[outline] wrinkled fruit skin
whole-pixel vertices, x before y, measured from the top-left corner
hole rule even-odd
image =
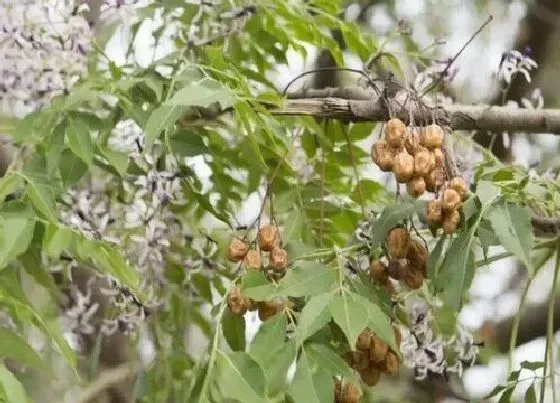
[[[428,203],[427,208],[426,217],[429,224],[433,226],[439,226],[443,219],[443,213],[441,205],[441,201],[437,200],[432,200]]]
[[[283,310],[283,305],[274,300],[270,301],[263,301],[258,303],[258,316],[260,320],[264,322],[275,315]]]
[[[390,351],[386,356],[384,366],[386,371],[389,375],[393,375],[397,373],[399,370],[400,364],[397,356],[394,352]]]
[[[403,279],[407,286],[412,289],[417,289],[421,287],[423,283],[424,279],[422,272],[420,272],[409,267],[405,272],[403,275]]]
[[[372,335],[371,331],[367,328],[360,333],[356,342],[356,349],[360,351],[366,351],[370,348],[371,338],[372,340]]]
[[[458,193],[462,201],[466,200],[468,196],[468,188],[465,181],[462,177],[455,177],[449,182],[449,187],[454,190]]]
[[[230,243],[228,247],[227,254],[227,259],[232,262],[239,262],[244,258],[247,253],[249,249],[249,245],[240,239],[238,238],[233,238]]]
[[[396,280],[400,280],[403,277],[404,271],[408,265],[408,263],[407,259],[391,259],[389,262],[388,271],[388,275],[392,278]]]
[[[240,289],[237,287],[232,288],[227,297],[227,303],[230,310],[233,314],[243,316],[247,311],[247,306],[245,297],[241,293]]]
[[[387,282],[388,278],[387,266],[379,260],[373,260],[370,264],[370,277],[374,280],[382,284],[384,284]]]
[[[426,189],[430,192],[438,192],[443,185],[445,181],[445,175],[441,167],[436,167],[427,175],[424,178],[426,185]]]
[[[261,255],[260,252],[254,249],[250,249],[247,253],[244,259],[244,264],[247,270],[253,270],[257,271],[260,270],[262,263]]]
[[[453,234],[457,229],[458,225],[460,221],[460,214],[459,212],[455,210],[448,215],[446,215],[444,219],[442,224],[443,232],[446,234]]]
[[[420,138],[420,134],[416,128],[409,128],[406,136],[404,145],[406,149],[409,154],[414,156],[415,154],[421,150]]]
[[[273,226],[265,226],[260,228],[259,227],[258,236],[258,240],[259,248],[264,251],[269,252],[276,246],[277,238],[277,229]]]
[[[388,145],[384,140],[375,143],[372,147],[371,152],[372,159],[374,163],[378,166],[381,171],[386,172],[391,172],[393,168],[394,160],[394,153],[392,149]]]
[[[398,227],[400,228],[394,228],[388,233],[386,241],[388,250],[390,255],[392,259],[401,259],[406,257],[408,250],[410,242],[410,236],[407,229]]]
[[[424,176],[430,173],[436,166],[434,154],[426,150],[424,150],[417,153],[414,157],[414,170],[416,175],[420,176]]]
[[[362,393],[358,386],[348,380],[343,383],[341,391],[341,398],[340,403],[359,403],[362,396]]]
[[[396,178],[399,183],[405,183],[409,181],[413,177],[414,173],[414,158],[406,152],[399,152],[395,157],[393,165],[393,172]]]
[[[426,184],[423,177],[416,177],[412,179],[407,183],[407,190],[408,194],[414,197],[418,197],[425,193],[426,188]]]
[[[407,258],[409,262],[409,264],[413,269],[422,273],[425,275],[427,261],[429,256],[429,252],[421,241],[416,239],[412,240],[407,254]]]
[[[429,149],[441,148],[443,144],[443,140],[444,136],[443,129],[439,125],[435,124],[431,124],[423,128],[421,136],[421,141],[423,146]]]
[[[270,264],[274,271],[278,273],[282,273],[285,271],[288,264],[288,256],[287,251],[279,247],[275,247],[270,254]]]
[[[370,357],[369,357],[372,362],[379,363],[384,361],[389,351],[389,348],[387,344],[379,338],[374,336],[371,340],[370,347]]]
[[[381,372],[379,368],[373,367],[369,367],[364,370],[360,371],[359,373],[363,382],[367,385],[371,387],[375,386],[379,381],[381,376]]]
[[[448,188],[443,192],[442,201],[442,208],[445,213],[449,213],[456,210],[460,207],[461,203],[461,198],[459,194],[454,189]]]
[[[388,121],[386,125],[385,134],[385,140],[390,147],[395,148],[402,148],[406,134],[406,125],[399,119],[393,118]]]
[[[436,148],[432,150],[432,152],[434,156],[434,160],[436,167],[443,167],[445,163],[445,157],[443,151],[440,149],[442,148]]]

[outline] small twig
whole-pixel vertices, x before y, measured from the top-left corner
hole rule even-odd
[[[487,19],[473,34],[457,53],[448,61],[446,66],[444,70],[440,73],[437,79],[432,82],[432,84],[425,89],[420,96],[421,97],[435,88],[441,83],[449,71],[452,65],[463,52],[470,44],[483,30],[493,19],[493,15],[489,15]]]

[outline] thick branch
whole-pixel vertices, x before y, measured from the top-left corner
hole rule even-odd
[[[456,130],[486,130],[500,132],[519,132],[560,134],[560,110],[554,109],[542,109],[538,110],[522,109],[514,109],[482,105],[453,105],[435,109],[419,108],[415,105],[405,106],[393,104],[389,107],[394,111],[393,115],[407,122],[410,116],[409,109],[415,121],[422,122],[436,120],[449,125]],[[283,107],[270,109],[273,115],[302,115],[352,121],[383,121],[389,119],[389,113],[386,104],[378,98],[363,100],[336,98],[314,98],[294,99],[292,94]]]

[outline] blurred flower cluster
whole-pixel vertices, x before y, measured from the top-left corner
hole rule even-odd
[[[519,74],[523,75],[523,76],[527,82],[531,82],[531,71],[537,68],[538,64],[530,57],[530,52],[528,51],[522,53],[516,50],[510,50],[510,51],[503,53],[498,72],[498,80],[508,85],[509,85],[514,77]]]

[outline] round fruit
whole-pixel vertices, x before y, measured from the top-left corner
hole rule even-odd
[[[397,227],[389,231],[386,241],[388,250],[391,258],[394,259],[401,259],[406,257],[408,250],[410,242],[410,236],[407,230],[401,227]]]
[[[440,149],[442,148],[436,148],[432,150],[432,152],[434,156],[435,165],[438,167],[443,167],[445,163],[445,157],[443,151]]]
[[[413,177],[414,173],[414,157],[413,157],[405,151],[403,151],[398,153],[395,157],[393,165],[393,172],[398,182],[402,183],[406,183]]]
[[[356,349],[362,351],[366,351],[369,349],[372,336],[372,332],[367,328],[360,333],[356,342]]]
[[[372,146],[371,153],[372,158],[374,163],[378,166],[380,170],[384,172],[388,172],[392,171],[394,160],[394,153],[393,151],[384,140],[380,140]]]
[[[385,140],[390,147],[395,148],[402,148],[406,134],[406,126],[400,119],[394,118],[388,121],[386,125],[385,134]]]
[[[449,214],[445,216],[445,217],[442,224],[443,232],[446,234],[451,234],[455,232],[459,224],[460,220],[460,213],[456,210]]]
[[[444,133],[442,128],[436,124],[432,124],[423,128],[421,135],[421,141],[422,145],[429,149],[440,148],[443,144]]]
[[[274,271],[280,273],[284,272],[287,266],[288,262],[288,256],[287,251],[279,247],[275,247],[270,254],[270,264]]]
[[[410,267],[408,267],[405,271],[403,275],[403,279],[407,286],[412,289],[417,289],[421,287],[423,283],[424,279],[423,273],[414,269]]]
[[[417,153],[414,157],[414,168],[415,174],[419,176],[423,176],[429,174],[435,167],[435,157],[432,153],[427,150],[422,150]]]
[[[393,375],[397,373],[399,370],[400,364],[397,355],[393,352],[389,352],[385,358],[385,360],[384,364],[385,370],[389,375]]]
[[[407,190],[408,194],[414,197],[418,197],[420,196],[425,192],[426,188],[426,184],[423,177],[419,176],[421,177],[416,177],[410,180],[407,184]]]
[[[260,320],[264,322],[279,312],[283,307],[274,300],[269,301],[263,301],[258,303],[258,316]]]
[[[242,316],[247,312],[247,308],[245,299],[242,295],[240,289],[237,287],[232,288],[227,297],[227,303],[230,310],[233,314]]]
[[[378,363],[384,361],[389,350],[388,344],[379,338],[374,336],[371,340],[370,347],[369,355],[369,359],[373,362]]]
[[[244,258],[247,253],[249,249],[249,245],[245,242],[238,238],[233,238],[230,243],[228,247],[227,254],[227,259],[232,262],[239,262]]]
[[[468,189],[464,179],[461,177],[455,177],[449,182],[449,187],[457,192],[462,200],[464,201],[468,196]]]
[[[429,256],[429,253],[423,243],[416,239],[412,240],[407,254],[407,258],[409,262],[409,266],[415,270],[424,273],[426,268],[427,261]]]
[[[461,203],[461,198],[458,192],[451,188],[447,188],[443,193],[442,200],[442,208],[445,213],[449,213],[456,210],[460,207]]]
[[[258,240],[259,248],[264,251],[270,252],[276,245],[277,239],[277,231],[276,227],[272,226],[265,226],[258,229]]]
[[[407,259],[391,259],[389,262],[388,271],[388,275],[392,278],[396,280],[397,280],[401,279],[404,271],[408,264],[408,263]]]
[[[358,386],[349,380],[345,380],[347,381],[343,382],[341,393],[341,403],[359,403],[362,396],[362,393]]]
[[[385,282],[389,279],[388,278],[387,266],[379,260],[373,260],[370,264],[369,272],[372,279],[377,281],[382,284],[387,283]]]
[[[443,185],[445,181],[445,175],[442,168],[437,167],[431,171],[428,175],[424,176],[424,178],[426,185],[426,189],[431,192],[437,192]]]
[[[435,226],[441,224],[443,217],[443,213],[440,200],[431,200],[427,206],[426,216],[427,220],[430,225]]]
[[[421,148],[420,139],[420,135],[417,128],[413,127],[408,127],[407,134],[405,140],[404,145],[407,151],[411,155],[415,155]]]
[[[247,253],[244,259],[244,264],[247,270],[260,270],[262,262],[261,256],[260,252],[254,249],[250,249]]]
[[[381,376],[381,372],[380,369],[374,366],[370,366],[364,370],[359,372],[362,380],[365,384],[371,387],[375,386],[379,381]]]
[[[353,365],[352,368],[359,371],[366,369],[369,365],[370,358],[369,357],[369,351],[354,351],[352,355],[352,361]]]

